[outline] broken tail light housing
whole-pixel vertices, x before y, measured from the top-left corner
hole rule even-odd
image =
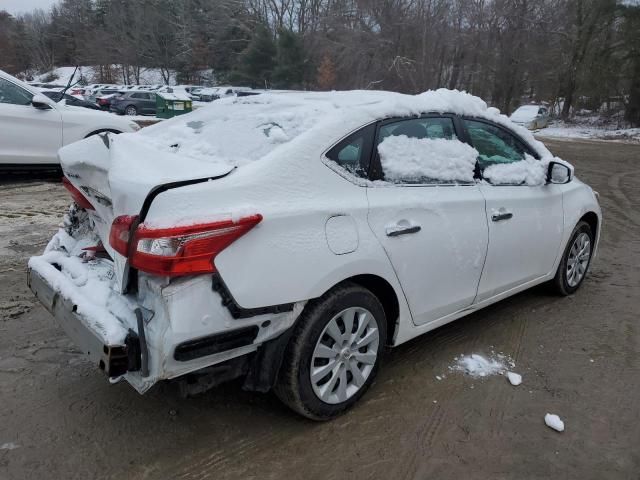
[[[164,276],[177,276],[217,272],[213,261],[219,253],[258,224],[262,219],[262,215],[256,214],[235,220],[231,219],[210,223],[168,228],[154,228],[141,224],[131,233],[133,223],[138,218],[129,216],[117,217],[113,222],[110,234],[110,243],[115,250],[129,258],[131,266],[144,272]]]
[[[70,193],[74,201],[78,206],[87,210],[94,210],[94,207],[92,205],[79,189],[74,186],[68,179],[67,177],[63,177],[62,180],[63,185]]]

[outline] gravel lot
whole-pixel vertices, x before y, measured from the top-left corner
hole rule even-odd
[[[85,361],[43,308],[36,304],[26,285],[25,265],[28,257],[44,248],[69,200],[59,182],[13,180],[0,182],[0,479],[50,478],[81,479],[111,478],[188,479],[260,478],[353,479],[453,479],[522,478],[639,479],[640,466],[640,198],[640,146],[618,143],[548,140],[551,151],[575,164],[577,174],[601,193],[605,222],[599,254],[582,289],[573,298],[554,297],[541,287],[525,292],[390,351],[376,384],[356,409],[332,422],[318,425],[300,418],[285,409],[273,396],[245,393],[234,382],[192,399],[182,400],[173,384],[161,385],[142,397],[126,384],[110,385],[99,371]],[[512,356],[523,379],[522,385],[514,388],[500,375],[478,381],[447,370],[457,354],[488,353],[493,349]],[[556,413],[565,420],[566,431],[558,434],[543,424],[546,412]]]

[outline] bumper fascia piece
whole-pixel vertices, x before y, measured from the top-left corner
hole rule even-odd
[[[29,268],[27,278],[29,287],[39,300],[54,317],[58,323],[75,344],[92,363],[110,377],[117,377],[140,368],[140,346],[137,334],[130,329],[123,344],[108,344],[100,333],[92,328],[83,316],[78,313],[76,305],[56,291],[37,271]]]

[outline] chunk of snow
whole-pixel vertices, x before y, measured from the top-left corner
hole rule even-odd
[[[565,427],[564,426],[564,422],[560,419],[558,415],[547,413],[545,416],[545,424],[549,427],[559,432],[563,432]]]
[[[522,382],[522,376],[516,373],[512,372],[507,372],[507,377],[509,381],[512,385],[517,386],[521,384]]]
[[[461,371],[475,378],[486,377],[491,375],[502,374],[506,372],[509,364],[513,363],[511,359],[503,355],[499,355],[492,358],[485,358],[484,356],[477,354],[471,354],[471,355],[459,357],[455,365],[449,368],[454,371]]]
[[[442,377],[438,375],[436,375],[436,379],[439,381],[442,380]]]
[[[483,172],[483,177],[491,183],[495,185],[518,185],[525,184],[531,186],[535,186],[544,184],[546,180],[547,167],[550,160],[538,160],[526,154],[525,159],[517,162],[492,164],[486,167]]]
[[[12,442],[8,442],[1,445],[0,446],[0,450],[12,450],[18,448],[20,446]]]
[[[475,165],[478,153],[474,148],[458,140],[418,138],[410,138],[404,135],[386,137],[377,148],[386,180],[391,182],[430,183],[441,181],[448,182],[473,182]]]

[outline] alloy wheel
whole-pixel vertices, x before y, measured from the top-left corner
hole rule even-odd
[[[583,231],[575,239],[568,256],[566,270],[566,274],[567,282],[570,287],[575,287],[581,282],[585,275],[589,263],[591,252],[591,243],[589,235]]]
[[[377,360],[380,335],[375,317],[367,310],[360,307],[350,307],[337,314],[329,321],[320,335],[312,355],[310,373],[311,384],[316,395],[319,399],[329,404],[337,404],[346,401],[360,390],[373,370]]]

